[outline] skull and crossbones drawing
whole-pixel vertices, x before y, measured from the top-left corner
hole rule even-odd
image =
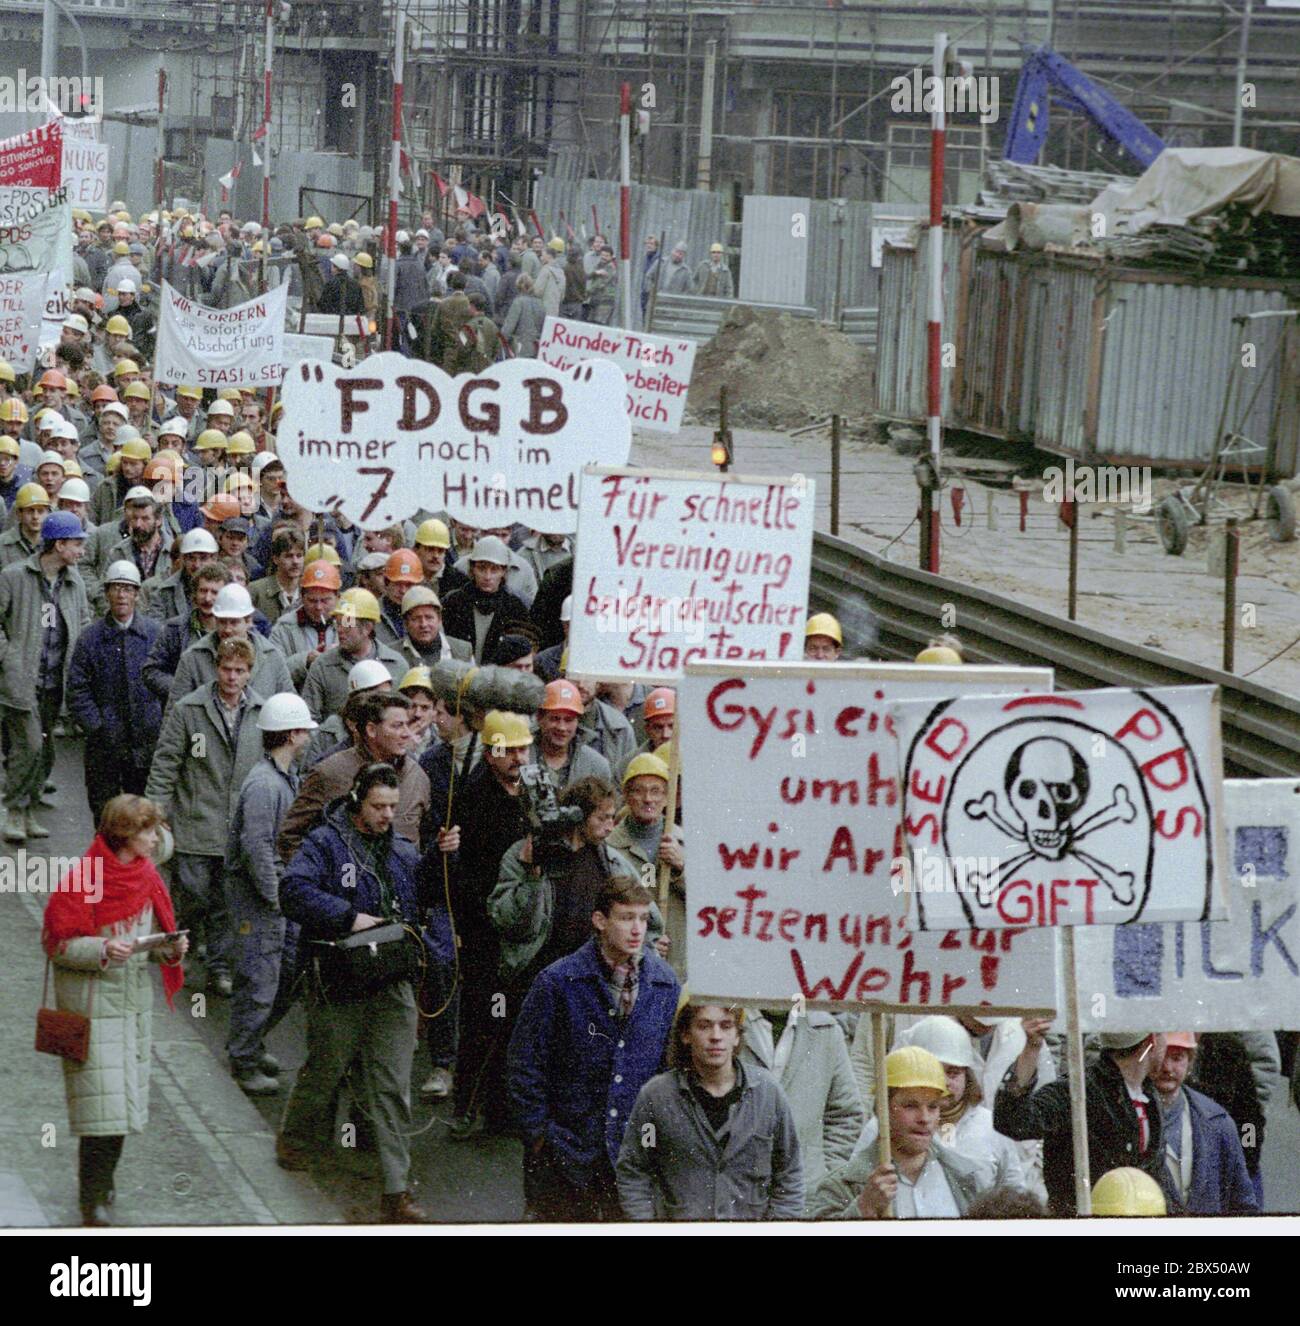
[[[1078,849],[1078,841],[1114,822],[1132,823],[1138,813],[1125,786],[1116,786],[1111,803],[1083,819],[1077,818],[1087,801],[1092,781],[1085,759],[1066,741],[1053,737],[1036,737],[1015,748],[1005,768],[1003,785],[1014,823],[999,811],[997,791],[991,790],[964,803],[965,814],[972,820],[985,820],[1028,850],[992,870],[970,876],[980,906],[990,906],[1003,884],[1035,857],[1055,862],[1071,855],[1105,884],[1117,904],[1128,905],[1134,901],[1134,873],[1116,870],[1107,863]]]

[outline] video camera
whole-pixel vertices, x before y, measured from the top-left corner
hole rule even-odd
[[[560,806],[555,786],[548,772],[540,764],[524,766],[520,771],[524,804],[531,830],[538,838],[547,841],[554,841],[565,836],[574,828],[581,824],[585,817],[580,806]]]

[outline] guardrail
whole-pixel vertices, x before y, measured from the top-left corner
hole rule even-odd
[[[851,342],[875,349],[877,343],[878,331],[878,307],[869,308],[845,308],[841,310],[840,323],[840,330]]]
[[[797,306],[666,293],[661,290],[656,296],[652,325],[647,330],[660,335],[682,337],[700,342],[707,341],[714,336],[727,312],[735,307],[742,307],[788,313],[795,317],[815,319],[818,311],[812,306]]]
[[[851,638],[853,621],[866,605],[878,620],[879,638],[872,651],[890,659],[911,659],[947,619],[962,641],[968,662],[1053,666],[1059,690],[1105,687],[1141,688],[1212,683],[1220,688],[1225,773],[1229,776],[1300,777],[1300,701],[1229,674],[1134,645],[998,595],[894,562],[832,536],[818,533],[814,541],[810,595],[816,607],[837,613]]]

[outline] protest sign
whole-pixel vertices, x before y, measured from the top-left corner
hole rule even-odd
[[[49,277],[44,273],[31,271],[14,274],[0,274],[0,355],[18,372],[29,372],[37,351],[42,329],[42,316],[46,301],[46,293]]]
[[[367,320],[364,315],[345,315],[341,318],[336,314],[308,313],[304,320],[303,332],[307,334],[329,337],[332,345],[333,340],[339,333],[341,321],[343,335],[350,337],[363,337],[368,335],[369,331]]]
[[[39,339],[39,345],[42,350],[57,346],[62,338],[63,323],[72,311],[72,301],[70,287],[64,272],[56,270],[47,279]]]
[[[230,309],[211,309],[188,298],[164,280],[158,323],[155,378],[159,383],[218,387],[271,386],[279,383],[284,375],[283,356],[284,321],[288,288],[285,284]]]
[[[942,698],[963,692],[1009,694],[1049,690],[1051,670],[986,667],[943,668],[903,664],[746,664],[742,675],[734,665],[693,664],[679,685],[677,710],[682,769],[688,889],[687,963],[693,995],[789,1007],[793,998],[820,1007],[884,1006],[907,1010],[1054,1009],[1056,1002],[1053,936],[1028,932],[973,931],[965,925],[943,934],[922,934],[906,927],[908,881],[897,860],[901,845],[897,750],[885,706],[904,697]]]
[[[1207,1031],[1300,1029],[1300,780],[1227,780],[1224,785],[1224,810],[1229,868],[1228,920],[1204,922],[1175,922],[1082,930],[1076,937],[1081,1013],[1084,1030],[1184,1030]]]
[[[584,472],[576,542],[568,669],[575,675],[610,680],[674,681],[691,661],[757,659],[800,660],[810,571],[815,495],[812,481],[588,467]]]
[[[935,705],[903,701],[890,709],[897,726],[904,772],[904,826],[910,847],[948,860],[959,886],[915,895],[919,928],[1084,925],[1205,918],[1222,914],[1223,840],[1219,791],[1222,780],[1216,688],[1186,687],[1144,691],[1106,690],[1039,696],[962,698]]]
[[[619,465],[626,461],[632,436],[624,407],[621,370],[612,363],[591,361],[564,375],[529,358],[498,364],[482,375],[451,377],[435,366],[386,351],[346,370],[322,361],[301,362],[285,375],[281,398],[284,410],[277,436],[288,489],[296,501],[315,511],[338,509],[365,529],[386,528],[423,510],[442,511],[474,527],[500,527],[517,521],[547,533],[569,533],[577,528],[579,483],[583,465],[593,459]]]
[[[581,362],[596,358],[613,361],[623,369],[627,380],[627,411],[634,427],[672,433],[679,432],[692,371],[696,345],[690,341],[549,316],[545,318],[536,358],[563,372]]]
[[[286,369],[292,365],[307,359],[331,360],[334,342],[330,337],[314,335],[304,335],[286,332],[283,338],[283,348],[282,363]]]
[[[0,190],[15,188],[37,190],[47,194],[60,188],[62,177],[63,127],[60,121],[53,122],[0,141]]]
[[[70,206],[82,208],[93,212],[103,212],[107,210],[108,145],[97,140],[95,123],[91,121],[74,121],[63,121],[64,143],[63,148],[62,181]]]

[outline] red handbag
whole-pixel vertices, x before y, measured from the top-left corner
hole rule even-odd
[[[35,1045],[36,1051],[58,1056],[77,1063],[84,1063],[89,1054],[94,987],[92,983],[85,1014],[46,1007],[51,962],[47,957],[41,1005],[38,1010]]]

